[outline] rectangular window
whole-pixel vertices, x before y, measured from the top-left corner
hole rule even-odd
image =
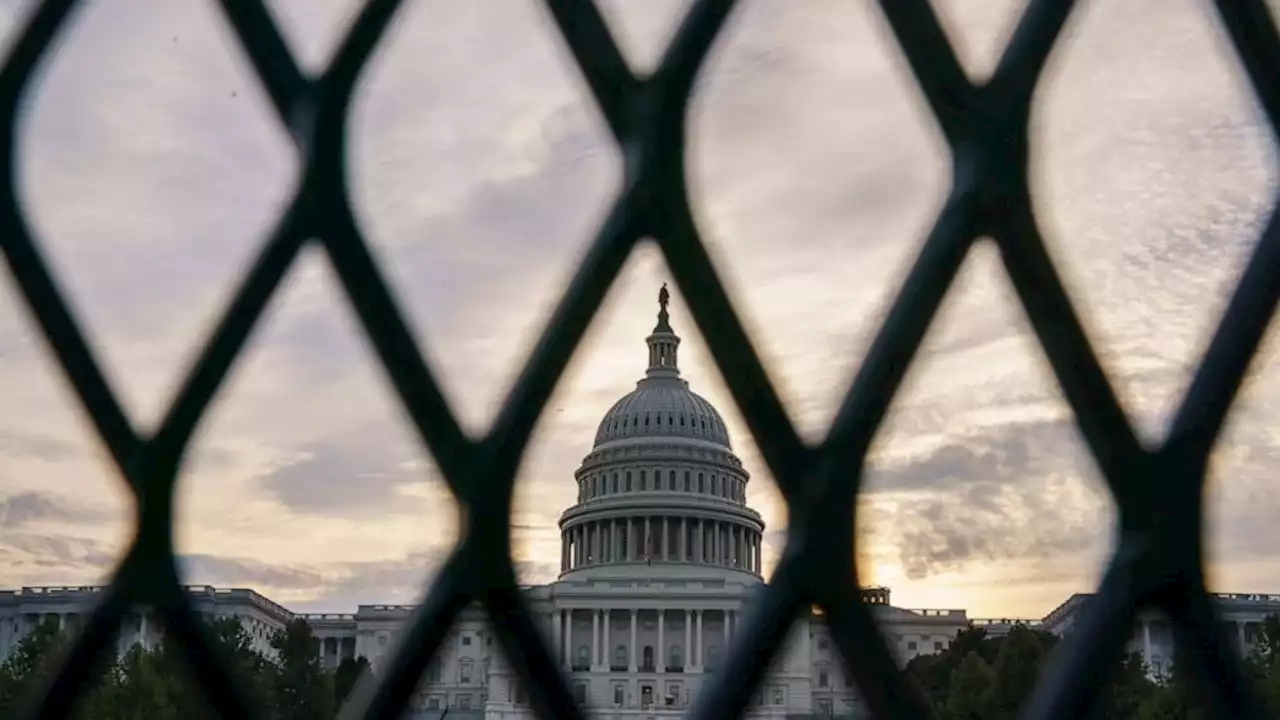
[[[621,684],[615,684],[613,688],[613,702],[616,707],[621,707],[624,702],[624,694],[625,686]]]
[[[471,646],[472,637],[465,635],[461,639],[461,644],[464,646]]]
[[[909,641],[911,642],[908,642],[908,649],[909,651],[913,651],[917,650],[917,642],[913,641]]]
[[[580,705],[585,705],[586,701],[587,691],[586,685],[582,683],[576,683],[574,686],[574,697],[576,702]]]
[[[471,703],[472,699],[470,694],[459,695],[457,699],[458,709],[467,710],[471,709]]]
[[[825,688],[829,687],[829,677],[827,671],[820,671],[818,675],[818,686],[821,688]]]

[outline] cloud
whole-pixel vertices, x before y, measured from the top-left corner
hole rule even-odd
[[[378,443],[361,444],[360,439],[340,436],[317,441],[303,449],[294,460],[285,463],[256,478],[267,493],[291,511],[303,514],[353,517],[410,511],[403,504],[400,488],[409,484],[429,482],[429,478],[411,468],[415,457],[397,446]]]
[[[271,588],[287,590],[312,589],[325,583],[331,579],[318,569],[292,567],[264,562],[252,559],[194,554],[179,557],[179,568],[186,583],[229,587]]]
[[[0,527],[7,529],[16,529],[38,520],[81,521],[101,519],[101,513],[94,508],[78,507],[50,495],[34,492],[23,492],[0,500]]]

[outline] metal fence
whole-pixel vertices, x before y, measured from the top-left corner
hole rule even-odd
[[[301,157],[303,181],[259,251],[154,435],[140,435],[111,390],[27,223],[15,189],[15,120],[34,71],[52,53],[80,1],[45,0],[33,11],[0,71],[0,116],[4,173],[0,176],[0,247],[27,305],[137,501],[136,534],[115,575],[32,717],[64,718],[92,676],[95,659],[109,652],[122,614],[133,604],[153,607],[182,646],[213,708],[229,719],[255,716],[208,647],[180,585],[173,552],[173,497],[185,450],[282,277],[308,243],[323,248],[399,396],[466,515],[465,530],[378,684],[361,686],[343,717],[397,718],[461,609],[474,599],[486,608],[511,667],[532,687],[531,702],[541,718],[583,717],[518,592],[511,556],[508,522],[517,467],[546,401],[627,256],[641,240],[656,242],[789,506],[788,542],[771,582],[751,611],[721,672],[709,677],[691,711],[699,719],[741,715],[800,608],[820,605],[837,646],[874,717],[929,717],[924,696],[902,675],[859,594],[853,548],[854,508],[868,446],[968,248],[981,237],[993,241],[1117,505],[1121,539],[1075,634],[1062,644],[1024,710],[1028,718],[1080,717],[1121,653],[1137,608],[1157,606],[1174,622],[1176,642],[1217,717],[1261,717],[1256,697],[1213,614],[1202,576],[1202,495],[1207,459],[1280,295],[1280,236],[1274,216],[1267,225],[1162,446],[1144,447],[1127,421],[1048,255],[1028,197],[1028,117],[1037,81],[1072,6],[1069,0],[1030,0],[989,82],[975,86],[962,70],[927,0],[881,0],[884,14],[952,153],[951,192],[822,443],[805,444],[791,423],[713,267],[694,220],[685,183],[684,126],[694,79],[733,6],[733,0],[696,1],[650,77],[632,74],[591,0],[545,0],[625,159],[625,184],[491,428],[480,439],[466,436],[446,402],[351,214],[343,142],[353,87],[402,2],[368,0],[327,68],[312,76],[298,67],[261,0],[219,0]],[[1280,36],[1263,0],[1217,0],[1217,11],[1273,129],[1280,120]]]

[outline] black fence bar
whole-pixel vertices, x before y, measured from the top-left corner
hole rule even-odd
[[[138,511],[134,541],[95,610],[28,717],[65,718],[91,678],[93,666],[112,647],[124,606],[147,605],[177,634],[214,709],[227,718],[255,717],[198,628],[174,567],[172,500],[184,452],[282,279],[308,243],[323,249],[411,420],[467,516],[466,532],[411,622],[381,681],[359,686],[342,717],[397,719],[463,606],[479,601],[489,613],[500,645],[542,718],[581,718],[567,683],[536,630],[516,583],[507,528],[516,471],[547,401],[627,257],[641,241],[656,241],[788,505],[791,526],[782,560],[719,672],[708,678],[690,715],[710,720],[743,713],[801,607],[822,607],[839,651],[876,718],[928,718],[928,703],[899,670],[858,591],[853,549],[832,552],[832,536],[853,537],[854,509],[868,447],[964,256],[979,238],[991,238],[1120,511],[1122,538],[1097,595],[1086,607],[1078,633],[1061,645],[1025,711],[1029,718],[1073,718],[1084,714],[1119,653],[1134,613],[1157,606],[1175,622],[1175,640],[1219,718],[1259,717],[1255,694],[1230,653],[1204,589],[1202,566],[1202,491],[1206,461],[1280,297],[1280,223],[1269,221],[1163,447],[1141,446],[1092,350],[1038,230],[1028,194],[1029,116],[1040,76],[1074,3],[1070,0],[1031,0],[989,82],[977,85],[966,77],[928,0],[881,0],[882,10],[952,153],[952,193],[866,357],[826,439],[815,447],[802,442],[711,263],[684,184],[686,116],[698,73],[735,4],[734,0],[694,2],[655,72],[643,77],[632,72],[592,0],[544,0],[620,148],[626,166],[623,188],[489,432],[469,438],[455,419],[350,211],[345,162],[346,122],[359,76],[403,2],[368,0],[326,70],[309,77],[291,55],[262,0],[218,0],[301,158],[303,183],[282,212],[153,437],[139,436],[110,388],[44,255],[16,195],[16,118],[34,72],[47,60],[81,1],[45,0],[33,9],[0,70],[0,116],[4,173],[0,177],[0,248],[26,305],[136,500]],[[1216,0],[1217,11],[1274,132],[1280,119],[1280,34],[1263,0]]]

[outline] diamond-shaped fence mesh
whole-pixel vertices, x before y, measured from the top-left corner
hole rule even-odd
[[[379,683],[361,686],[343,717],[397,718],[458,615],[472,601],[484,605],[504,651],[541,718],[583,717],[520,596],[512,563],[508,524],[515,475],[537,419],[625,259],[641,240],[657,243],[789,507],[788,543],[773,578],[754,605],[724,666],[703,685],[690,714],[701,719],[743,714],[798,611],[813,604],[822,608],[838,648],[874,717],[930,717],[925,698],[900,671],[859,592],[853,546],[853,515],[868,446],[957,270],[972,244],[982,238],[993,241],[1118,507],[1121,538],[1094,599],[1074,633],[1060,646],[1023,712],[1027,718],[1081,717],[1122,652],[1136,611],[1155,606],[1173,620],[1176,644],[1216,717],[1261,717],[1258,704],[1208,600],[1202,570],[1202,497],[1207,459],[1280,297],[1280,229],[1271,217],[1163,442],[1147,448],[1137,439],[1088,341],[1038,231],[1028,192],[1029,118],[1036,84],[1074,3],[1069,0],[1029,1],[990,81],[977,86],[965,76],[928,0],[881,0],[884,15],[952,152],[951,193],[876,337],[823,443],[808,445],[797,435],[717,275],[694,219],[685,183],[684,126],[695,78],[735,2],[727,0],[696,1],[651,76],[633,75],[592,0],[545,0],[626,160],[622,190],[491,428],[479,439],[464,434],[413,339],[351,212],[344,161],[346,125],[355,82],[400,6],[400,0],[368,0],[326,70],[310,77],[290,53],[262,0],[220,0],[221,7],[299,151],[302,181],[244,277],[154,435],[140,436],[112,392],[31,231],[16,192],[16,117],[31,79],[83,1],[45,0],[31,13],[0,72],[0,119],[4,172],[0,177],[0,249],[35,320],[137,501],[136,531],[124,561],[31,716],[65,718],[91,679],[96,660],[111,650],[125,609],[139,604],[154,608],[181,645],[213,708],[226,718],[256,716],[209,647],[179,582],[173,550],[173,497],[184,454],[198,425],[288,269],[308,243],[322,247],[409,416],[466,514],[465,533],[415,615]],[[1274,130],[1280,122],[1280,37],[1264,0],[1217,0],[1217,14]]]

